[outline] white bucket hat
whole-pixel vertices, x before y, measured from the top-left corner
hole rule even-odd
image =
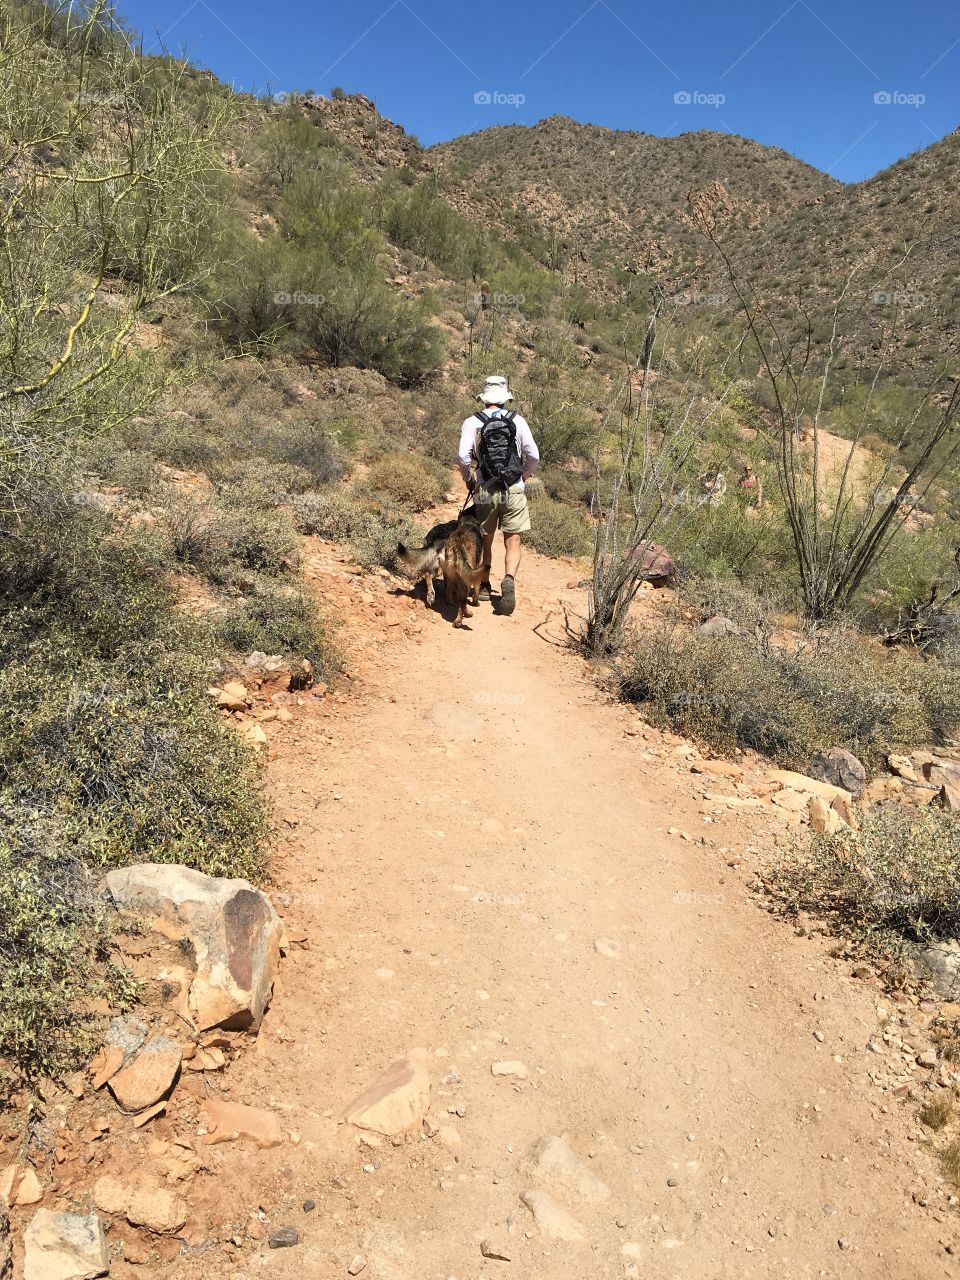
[[[485,404],[493,404],[502,405],[513,399],[513,394],[509,389],[506,377],[498,375],[487,376],[482,392],[477,396],[477,400]]]

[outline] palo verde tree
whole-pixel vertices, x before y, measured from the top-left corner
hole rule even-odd
[[[230,108],[228,98],[186,65],[167,58],[148,59],[137,54],[107,0],[0,0],[0,518],[5,536],[16,538],[19,521],[40,478],[86,434],[111,428],[136,411],[160,388],[160,372],[138,338],[138,326],[175,294],[194,289],[202,278],[215,224],[216,205],[212,198],[222,166],[215,144]]]

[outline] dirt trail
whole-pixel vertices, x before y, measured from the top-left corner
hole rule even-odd
[[[296,823],[279,864],[279,904],[296,939],[258,1044],[230,1069],[229,1097],[278,1109],[296,1140],[275,1151],[232,1156],[211,1198],[236,1220],[242,1203],[264,1207],[267,1230],[292,1223],[302,1236],[296,1249],[243,1245],[239,1273],[286,1279],[346,1275],[352,1257],[362,1253],[370,1280],[472,1280],[477,1276],[558,1277],[894,1277],[898,1280],[956,1274],[951,1217],[917,1207],[910,1194],[935,1178],[909,1106],[901,1111],[867,1082],[865,1043],[878,1029],[879,991],[850,980],[820,941],[799,937],[759,908],[746,888],[750,859],[734,871],[729,852],[766,837],[770,819],[744,812],[707,824],[683,754],[598,693],[580,660],[533,630],[550,614],[547,633],[558,636],[561,600],[580,607],[583,594],[566,588],[570,568],[527,557],[517,615],[505,620],[483,606],[466,632],[425,611],[408,615],[423,632],[416,641],[375,641],[357,705],[305,720],[270,765],[280,813]],[[341,1117],[345,1106],[393,1060],[413,1050],[427,1063],[432,1083],[431,1120],[459,1131],[459,1147],[419,1133],[400,1145],[366,1146]],[[550,1193],[581,1224],[582,1243],[545,1239],[518,1198],[531,1184],[517,1164],[537,1137],[563,1134],[612,1193],[599,1205],[562,1190]],[[527,1079],[494,1077],[497,1060],[522,1061]],[[485,1239],[503,1247],[511,1262],[482,1257]],[[370,590],[375,611],[390,599],[382,582]],[[216,1255],[205,1255],[204,1275],[217,1273]]]

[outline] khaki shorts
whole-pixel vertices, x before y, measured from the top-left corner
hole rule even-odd
[[[479,487],[474,497],[478,518],[485,535],[500,529],[504,534],[520,534],[531,531],[531,525],[526,495],[523,490],[498,490],[491,493]]]

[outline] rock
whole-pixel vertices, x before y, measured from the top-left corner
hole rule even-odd
[[[450,1149],[458,1149],[462,1144],[462,1138],[460,1133],[456,1126],[450,1125],[440,1125],[437,1130],[437,1139],[441,1144]]]
[[[641,579],[658,588],[669,586],[675,577],[676,567],[674,559],[664,546],[654,543],[640,543],[633,554],[634,559],[640,562],[641,572]]]
[[[811,828],[817,833],[829,835],[835,835],[844,830],[848,829],[840,814],[820,796],[811,795],[808,800],[808,812]]]
[[[877,777],[868,784],[860,798],[862,804],[866,809],[890,800],[902,799],[905,791],[904,784],[900,777]]]
[[[273,692],[285,692],[289,690],[293,679],[292,670],[284,658],[278,655],[269,656],[261,652],[253,652],[246,658],[244,666],[255,672],[262,690]]]
[[[241,735],[255,747],[261,748],[267,745],[268,741],[266,733],[260,724],[251,721],[241,726],[240,731]]]
[[[390,1065],[346,1110],[345,1119],[349,1124],[390,1137],[404,1133],[421,1125],[429,1106],[430,1082],[427,1070],[409,1059],[399,1059]]]
[[[839,746],[816,754],[811,761],[809,772],[814,779],[842,788],[856,796],[863,794],[867,781],[866,767],[851,753]]]
[[[920,1052],[916,1058],[917,1064],[923,1067],[932,1068],[936,1067],[938,1060],[936,1050],[929,1048]]]
[[[116,906],[147,918],[152,928],[173,940],[191,944],[197,969],[188,993],[187,1008],[192,1024],[200,1031],[220,1026],[232,1029],[257,1028],[271,996],[279,960],[282,924],[269,899],[245,880],[214,878],[184,866],[141,864],[108,872],[107,885]]]
[[[519,1079],[526,1079],[528,1075],[528,1071],[526,1067],[522,1062],[516,1061],[496,1061],[491,1066],[491,1073],[497,1077],[509,1077]]]
[[[268,1236],[268,1246],[272,1249],[289,1248],[299,1244],[299,1234],[296,1228],[292,1226],[286,1226],[275,1231]]]
[[[311,1212],[316,1209],[316,1203],[313,1199],[308,1199],[303,1202],[302,1208],[304,1212]]]
[[[10,1237],[10,1231],[9,1216],[4,1198],[0,1196],[0,1280],[10,1280],[12,1273],[12,1247]]]
[[[90,1063],[88,1068],[92,1077],[91,1084],[95,1091],[103,1087],[124,1064],[125,1054],[123,1047],[118,1044],[107,1044],[99,1052]]]
[[[103,1174],[94,1184],[92,1191],[94,1205],[102,1212],[111,1216],[124,1216],[131,1225],[143,1227],[158,1234],[171,1234],[186,1223],[187,1209],[185,1201],[149,1175],[141,1175],[130,1181]]]
[[[43,1190],[38,1177],[34,1169],[28,1166],[23,1172],[16,1190],[12,1204],[18,1207],[24,1207],[39,1203],[43,1197]]]
[[[837,812],[845,824],[855,831],[859,830],[860,825],[859,814],[856,803],[852,796],[846,795],[835,797],[830,807]]]
[[[937,992],[947,1000],[960,1001],[960,940],[949,940],[935,943],[925,949],[923,953],[923,958],[929,970],[933,985]]]
[[[357,1276],[367,1267],[367,1259],[361,1254],[357,1254],[351,1261],[347,1269],[350,1276]]]
[[[951,779],[942,783],[935,797],[935,801],[940,808],[952,812],[960,812],[960,777],[951,774]]]
[[[9,1207],[23,1207],[38,1203],[42,1200],[43,1192],[38,1176],[31,1166],[11,1164],[0,1172],[0,1202]]]
[[[621,952],[621,944],[617,941],[605,938],[600,938],[595,941],[594,948],[599,954],[608,958],[618,958]]]
[[[539,1190],[524,1190],[520,1196],[520,1200],[530,1211],[540,1233],[548,1239],[574,1243],[582,1241],[584,1237],[583,1227],[546,1192]]]
[[[731,762],[722,760],[704,760],[690,764],[690,771],[695,774],[706,774],[711,776],[728,778],[732,781],[741,781],[744,775],[744,771],[742,767]]]
[[[482,1241],[480,1247],[481,1254],[485,1258],[507,1262],[511,1262],[511,1256],[505,1244],[488,1238]]]
[[[771,781],[779,783],[786,790],[791,790],[807,796],[814,794],[822,796],[829,804],[838,796],[848,794],[844,788],[824,781],[788,770],[774,769],[767,775]],[[777,796],[771,797],[776,803]]]
[[[87,1280],[108,1274],[109,1254],[101,1222],[96,1215],[81,1215],[40,1210],[29,1223],[24,1234],[23,1280]]]
[[[231,711],[241,711],[246,709],[250,702],[250,695],[245,685],[238,681],[231,681],[224,685],[216,697],[217,705],[223,709]]]
[[[697,627],[697,634],[706,637],[711,637],[740,634],[740,630],[730,619],[720,615],[715,615]]]
[[[887,764],[892,774],[912,783],[920,783],[920,777],[909,757],[894,755],[889,755],[887,759]]]
[[[283,1135],[277,1116],[266,1110],[226,1100],[210,1099],[203,1103],[202,1113],[208,1132],[205,1141],[209,1146],[230,1141],[249,1140],[262,1150],[282,1145]]]
[[[609,1189],[575,1153],[564,1139],[558,1136],[543,1136],[532,1145],[520,1166],[521,1173],[539,1183],[570,1195],[574,1195],[591,1204],[598,1204],[608,1199],[610,1194]]]
[[[163,1036],[155,1036],[149,1040],[129,1064],[109,1079],[109,1089],[123,1110],[127,1112],[138,1112],[154,1105],[169,1094],[177,1078],[181,1063],[181,1047],[176,1041]]]

